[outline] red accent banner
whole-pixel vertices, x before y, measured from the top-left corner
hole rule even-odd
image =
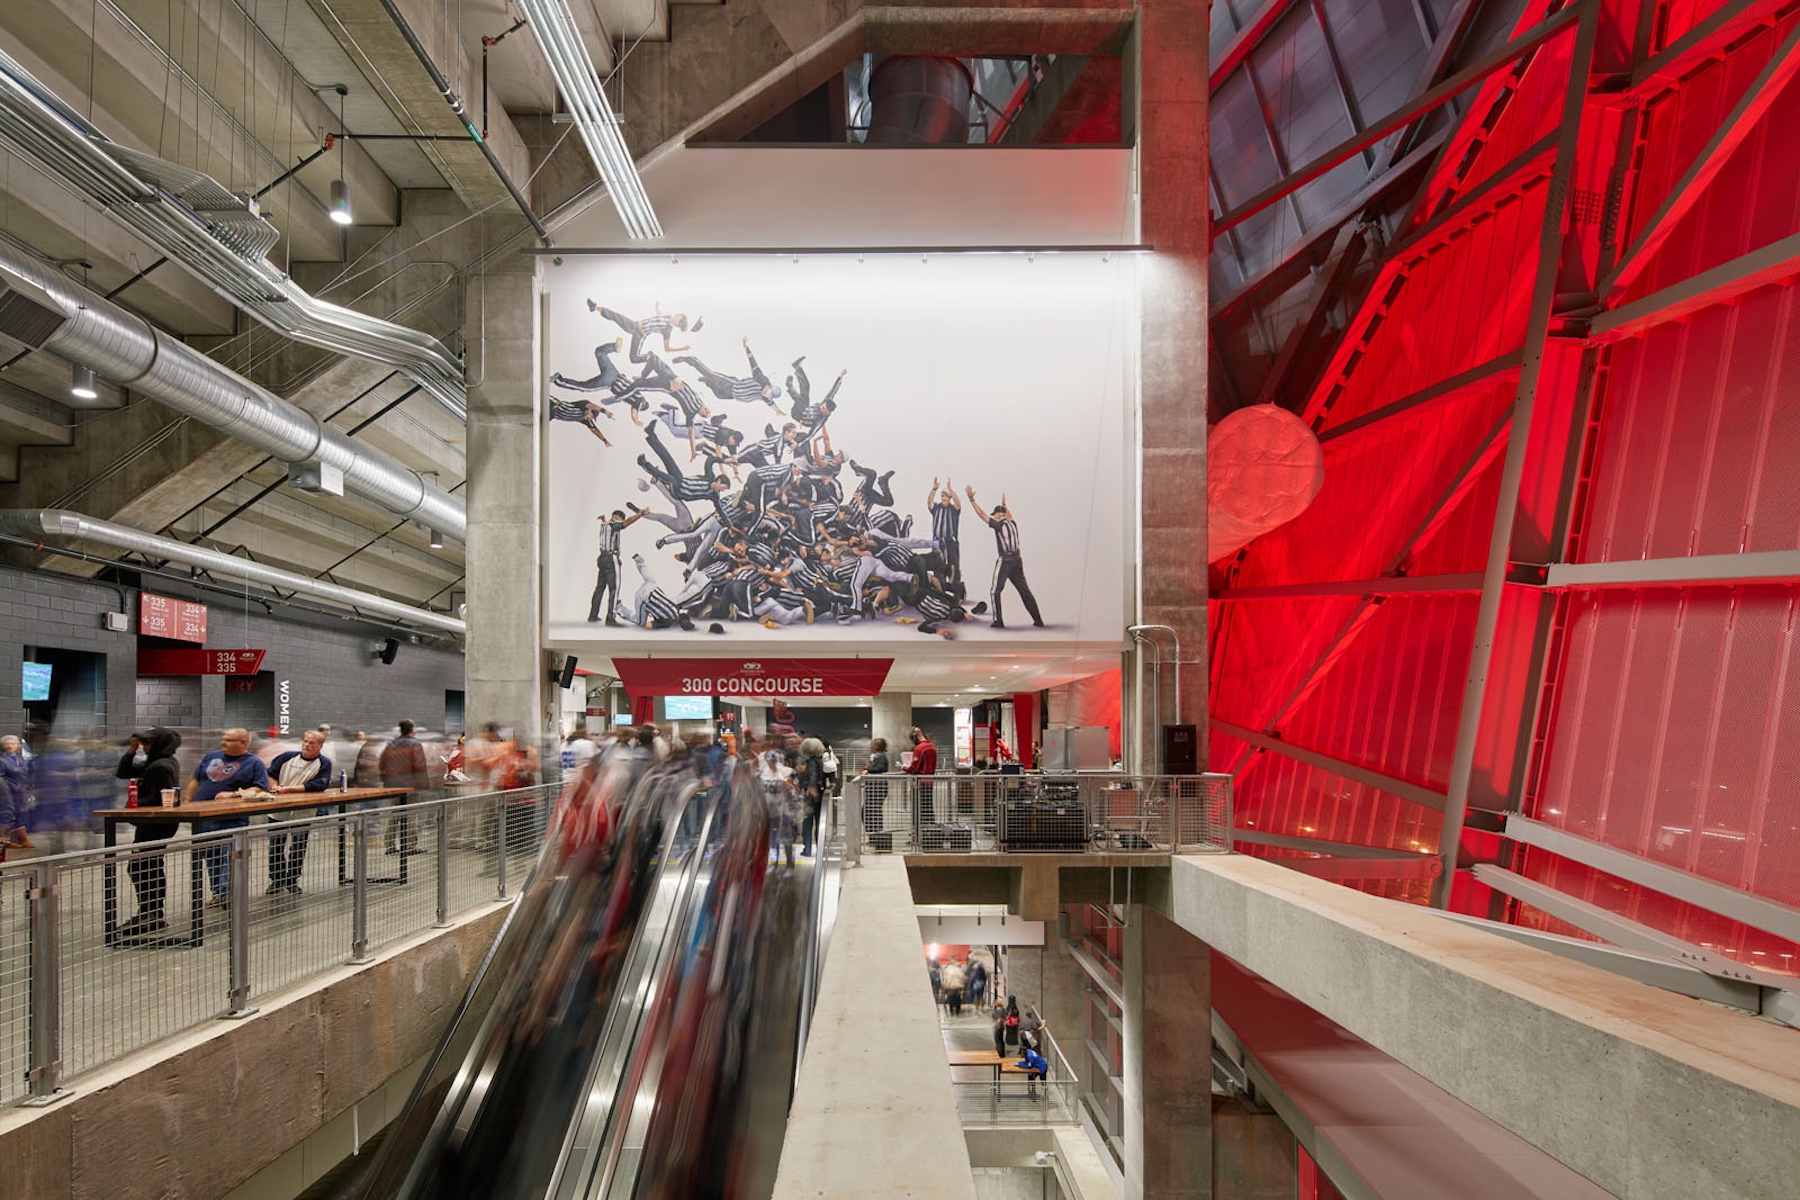
[[[138,651],[138,675],[143,676],[170,675],[255,675],[259,670],[267,651],[259,649],[145,649]]]
[[[850,697],[873,696],[879,692],[893,663],[892,658],[830,659],[708,659],[668,658],[633,660],[614,657],[615,670],[631,696],[697,696],[781,698],[795,700],[815,696]]]
[[[198,643],[205,643],[207,627],[207,606],[197,602],[176,599],[148,593],[141,593],[139,599],[139,634]]]

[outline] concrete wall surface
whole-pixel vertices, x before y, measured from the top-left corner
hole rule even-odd
[[[392,665],[381,664],[370,652],[387,634],[377,626],[335,628],[266,616],[259,603],[251,613],[217,594],[192,594],[208,607],[207,647],[266,649],[263,671],[288,684],[294,733],[320,721],[333,723],[340,736],[360,727],[387,735],[398,718],[409,717],[433,732],[444,730],[445,691],[464,689],[464,659],[460,653],[421,645],[402,644]],[[107,685],[106,729],[115,742],[146,724],[136,710],[144,702],[147,716],[164,721],[191,712],[196,695],[200,710],[179,728],[216,728],[225,721],[225,677],[137,677],[138,590],[0,566],[0,729],[16,733],[24,724],[20,665],[27,645],[104,654]],[[130,630],[119,634],[103,629],[103,615],[125,611]],[[190,594],[177,583],[159,584],[148,591],[180,597]],[[199,748],[184,745],[181,758],[185,767],[197,760]]]
[[[73,1080],[71,1097],[46,1108],[13,1108],[0,1113],[0,1200],[211,1200],[225,1195],[378,1090],[431,1051],[503,920],[508,904],[496,903],[467,916],[450,928],[402,944],[366,965],[338,969],[267,1003],[249,1018],[209,1023],[105,1069]]]
[[[1172,864],[1172,917],[1187,931],[1624,1200],[1670,1197],[1791,1197],[1800,1129],[1800,1035],[1778,1024],[1657,989],[1442,919],[1426,909],[1372,897],[1243,856],[1180,856]]]
[[[931,1197],[935,1200],[974,1200],[976,1194],[968,1151],[952,1091],[946,1053],[926,972],[922,968],[919,935],[904,863],[898,856],[864,861],[869,865],[844,872],[837,919],[825,961],[811,1031],[791,1110],[774,1191],[775,1200],[798,1200],[802,1197]]]

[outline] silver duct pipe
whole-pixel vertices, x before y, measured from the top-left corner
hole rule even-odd
[[[459,636],[466,634],[465,621],[366,592],[351,589],[257,563],[66,510],[0,509],[0,533],[38,541],[45,537],[89,541],[200,567],[211,573],[268,585],[326,600],[369,614],[377,614],[407,624]]]
[[[231,192],[206,174],[115,144],[35,79],[18,62],[0,50],[0,139],[199,277],[222,296],[280,334],[328,350],[384,363],[405,373],[461,419],[467,415],[463,364],[438,341],[427,334],[317,299],[266,260],[279,235],[278,230],[259,216],[253,199]]]
[[[969,135],[969,108],[974,92],[974,77],[966,64],[956,58],[897,55],[882,58],[873,68],[869,83],[871,114],[866,140],[868,144],[930,145],[967,143]]]
[[[290,464],[318,462],[342,472],[345,490],[461,541],[466,539],[467,519],[462,500],[434,487],[387,455],[359,443],[92,292],[75,284],[61,273],[0,240],[0,333],[95,371],[99,376],[137,391]]]

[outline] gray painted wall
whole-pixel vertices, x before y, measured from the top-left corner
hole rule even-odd
[[[394,664],[385,667],[369,653],[385,635],[372,626],[318,627],[273,617],[214,595],[195,597],[208,604],[208,647],[267,649],[263,670],[288,683],[293,731],[324,721],[342,730],[388,731],[403,716],[434,732],[444,729],[445,692],[464,688],[463,657],[454,652],[402,643]],[[52,574],[0,567],[0,731],[18,731],[25,719],[21,695],[21,667],[25,645],[47,646],[106,655],[108,734],[117,741],[152,721],[177,722],[177,727],[215,729],[225,722],[227,680],[219,676],[137,679],[136,589],[61,578]],[[130,632],[114,633],[103,628],[104,613],[127,611]],[[160,594],[180,595],[178,586],[152,588]],[[192,716],[197,683],[198,715]]]

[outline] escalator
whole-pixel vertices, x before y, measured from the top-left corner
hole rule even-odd
[[[392,1126],[357,1195],[372,1200],[627,1200],[632,1197],[765,1197],[771,1192],[837,884],[831,868],[773,869],[761,788],[749,772],[731,772],[720,785],[704,784],[685,762],[649,767],[617,762],[591,767],[560,802],[539,866],[496,940],[400,1119]]]

